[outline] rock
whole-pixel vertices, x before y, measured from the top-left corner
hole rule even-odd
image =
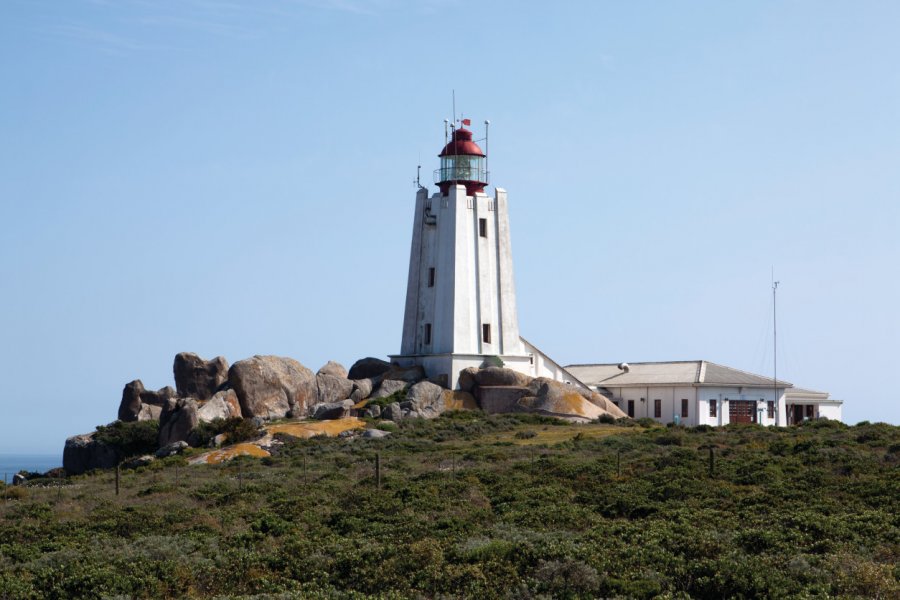
[[[175,441],[160,448],[155,455],[158,458],[164,458],[181,453],[189,447],[188,443],[184,441]]]
[[[337,376],[325,374],[317,374],[315,377],[316,389],[316,403],[332,403],[344,400],[349,398],[353,389],[353,382],[345,378]]]
[[[12,485],[17,486],[26,483],[27,477],[23,473],[19,472],[14,474],[12,480]]]
[[[471,393],[476,383],[475,377],[479,370],[477,367],[469,367],[460,371],[458,381],[459,389],[462,391]]]
[[[350,411],[354,404],[352,400],[344,400],[339,402],[323,403],[319,403],[310,408],[310,414],[311,418],[319,420],[332,420],[346,417],[350,415]]]
[[[377,418],[381,416],[382,411],[380,405],[375,405],[364,408],[364,416],[367,416],[371,418]]]
[[[349,398],[357,402],[361,401],[370,397],[375,385],[374,379],[369,378],[350,381],[354,384]]]
[[[443,397],[444,388],[427,381],[421,381],[411,386],[407,393],[407,400],[414,402],[418,405],[425,406],[433,404]]]
[[[162,407],[143,403],[137,417],[137,421],[159,420],[162,411]]]
[[[383,380],[395,380],[404,381],[410,383],[415,383],[426,379],[426,375],[424,369],[420,364],[407,367],[393,366],[386,372],[382,376]]]
[[[376,378],[388,371],[392,367],[389,362],[379,359],[371,357],[367,357],[356,361],[351,367],[346,377],[352,380]]]
[[[192,397],[202,401],[211,398],[228,377],[228,362],[220,356],[208,361],[193,353],[183,352],[176,355],[174,360],[173,369],[178,397]]]
[[[528,386],[532,379],[531,377],[508,368],[496,367],[486,367],[488,368],[478,370],[474,375],[475,381],[478,386]]]
[[[154,420],[159,418],[162,408],[168,400],[177,397],[177,392],[172,388],[167,386],[157,391],[146,390],[140,379],[125,384],[118,412],[118,419],[125,422],[130,422],[142,420]]]
[[[228,436],[225,432],[217,435],[211,440],[210,445],[217,448],[222,446],[227,440]]]
[[[535,378],[528,387],[534,395],[521,398],[518,402],[519,406],[529,411],[581,421],[593,420],[607,412],[588,400],[577,387],[546,378]]]
[[[136,458],[132,458],[122,463],[122,467],[129,469],[133,469],[146,466],[155,461],[156,460],[155,456],[149,455],[144,455]]]
[[[329,361],[318,370],[317,375],[329,375],[346,379],[348,379],[348,372],[344,366],[337,362],[333,361]]]
[[[350,429],[352,430],[346,430],[339,433],[337,437],[342,438],[349,438],[353,437],[357,435],[357,430],[356,430]]]
[[[176,400],[170,400],[161,413],[158,440],[158,445],[162,448],[174,442],[188,442],[192,432],[199,422],[197,401],[192,398],[184,398]]]
[[[528,387],[518,386],[487,386],[475,388],[479,405],[483,411],[489,414],[522,412],[528,410],[524,407],[520,406],[519,402],[522,398],[533,396],[535,392]]]
[[[584,392],[581,393],[591,402],[615,418],[622,418],[627,417],[626,413],[623,411],[604,395],[594,391]]]
[[[249,359],[238,361],[229,369],[228,381],[237,394],[240,403],[242,415],[246,418],[261,417],[267,419],[285,418],[289,413],[296,416],[307,414],[308,407],[317,402],[317,392],[316,377],[311,371],[295,360],[283,357],[258,355]]]
[[[240,404],[237,395],[233,390],[230,389],[217,392],[213,397],[199,406],[197,413],[198,418],[200,422],[210,422],[216,419],[228,420],[226,419],[242,416]]]
[[[376,399],[390,396],[396,392],[404,390],[408,388],[410,384],[404,381],[388,380],[383,380],[376,391],[371,394],[370,399]]]
[[[399,403],[395,402],[388,405],[382,410],[381,417],[388,420],[398,422],[402,419],[402,410]]]
[[[472,394],[461,390],[443,390],[443,400],[446,411],[455,410],[478,410],[479,406]]]
[[[68,475],[76,475],[94,469],[115,467],[119,462],[121,457],[116,449],[94,438],[95,434],[78,435],[68,438],[65,443],[63,458],[63,467]]]
[[[361,437],[368,439],[381,439],[390,436],[391,434],[390,432],[377,429],[368,429],[363,432]]]

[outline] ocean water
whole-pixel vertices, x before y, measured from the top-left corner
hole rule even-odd
[[[62,466],[62,456],[59,454],[0,454],[0,477],[4,477],[7,483],[11,482],[13,475],[22,470],[42,473],[54,468]]]

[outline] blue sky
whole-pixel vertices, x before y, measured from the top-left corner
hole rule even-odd
[[[477,123],[491,119],[490,164],[493,182],[509,190],[521,333],[561,363],[704,359],[771,375],[771,268],[779,281],[779,376],[845,400],[844,419],[900,422],[894,382],[898,370],[900,230],[900,69],[900,4],[886,1],[480,2],[461,0],[331,0],[244,2],[233,0],[5,0],[0,6],[0,372],[3,383],[0,452],[60,452],[65,438],[114,419],[124,383],[139,377],[152,389],[172,384],[171,361],[179,350],[236,360],[256,354],[290,355],[315,370],[330,358],[346,363],[399,351],[417,163],[431,176],[455,89],[458,111]]]

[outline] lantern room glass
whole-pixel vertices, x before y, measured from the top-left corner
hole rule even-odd
[[[438,182],[453,181],[469,181],[486,182],[485,161],[484,157],[475,155],[450,155],[441,157],[441,167],[437,178]]]

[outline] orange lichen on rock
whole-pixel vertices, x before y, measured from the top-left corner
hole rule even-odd
[[[355,417],[338,419],[308,422],[294,422],[284,423],[268,426],[266,429],[267,433],[272,434],[281,433],[299,438],[310,438],[319,435],[335,436],[345,431],[365,428],[365,422]]]
[[[467,392],[456,390],[445,390],[443,393],[443,398],[446,410],[477,410],[479,407],[473,395]]]
[[[250,456],[260,458],[271,456],[269,452],[252,443],[241,443],[229,447],[207,453],[191,459],[191,464],[219,464],[227,461],[239,456]]]

